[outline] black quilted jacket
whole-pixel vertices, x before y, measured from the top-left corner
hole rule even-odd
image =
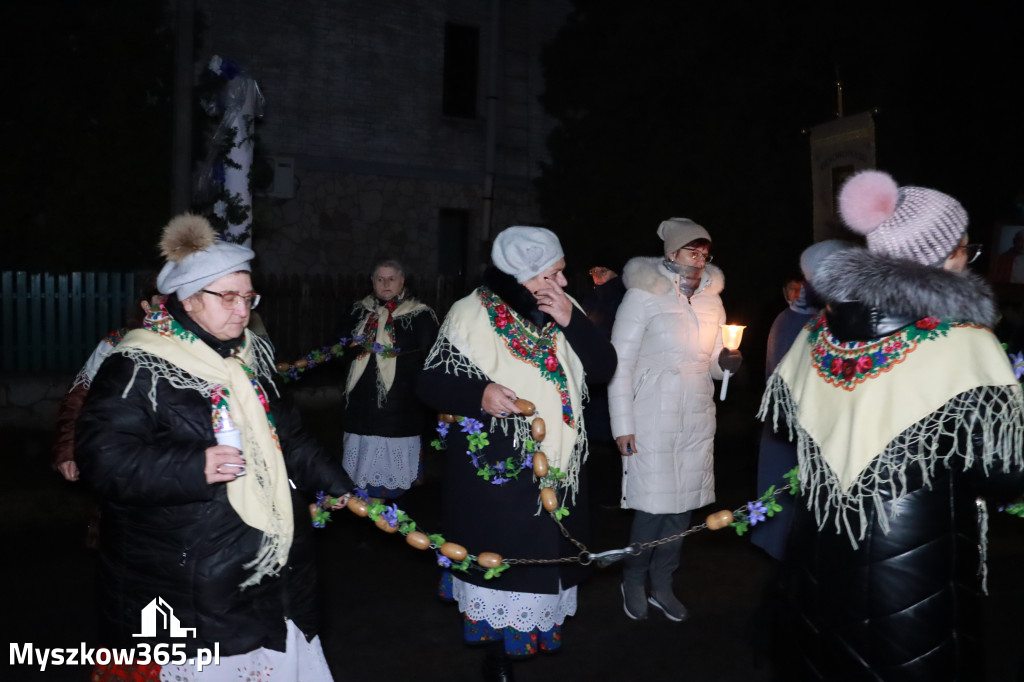
[[[187,652],[219,643],[221,656],[246,652],[261,647],[285,649],[285,617],[292,619],[309,639],[316,633],[310,518],[307,505],[318,489],[339,496],[355,487],[340,465],[303,431],[296,415],[278,400],[273,389],[268,389],[290,480],[294,482],[295,535],[288,565],[279,577],[265,577],[259,584],[240,591],[238,586],[250,574],[244,565],[256,555],[262,532],[245,524],[228,503],[225,485],[205,483],[205,449],[215,444],[209,401],[196,391],[172,388],[166,381],[157,381],[155,411],[150,403],[151,374],[140,368],[129,391],[121,396],[136,369],[131,360],[116,354],[105,362],[94,380],[76,428],[76,452],[83,478],[97,490],[104,500],[100,537],[101,577],[100,613],[102,645],[135,647],[141,640],[131,636],[140,631],[140,610],[158,596],[171,606],[183,627],[197,628],[196,639],[164,640],[185,643]]]
[[[794,600],[789,645],[799,672],[790,667],[790,680],[901,681],[985,680],[983,646],[979,640],[981,595],[976,573],[979,566],[976,497],[987,496],[991,508],[1024,492],[1024,471],[1004,472],[999,464],[987,473],[979,460],[967,471],[956,458],[950,470],[937,466],[929,487],[924,484],[920,470],[909,466],[906,493],[894,515],[892,491],[883,491],[883,508],[867,507],[867,534],[855,550],[845,533],[836,533],[832,517],[819,532],[813,514],[799,503],[788,558]],[[879,337],[897,330],[901,322],[890,316],[847,310],[828,314],[832,332],[841,339]],[[884,534],[877,520],[882,513],[892,519],[889,532]],[[956,445],[949,438],[939,446],[943,453]]]

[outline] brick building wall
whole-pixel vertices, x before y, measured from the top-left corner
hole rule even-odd
[[[570,9],[567,0],[374,0],[292,0],[285,4],[263,0],[196,0],[196,10],[205,29],[197,43],[201,69],[214,53],[239,64],[259,84],[267,103],[258,131],[261,153],[294,164],[293,197],[257,196],[254,202],[254,244],[260,269],[285,273],[366,272],[375,257],[394,254],[422,274],[448,274],[463,269],[471,278],[487,257],[489,235],[483,234],[490,48],[498,36],[492,234],[509,224],[540,224],[532,183],[546,154],[544,141],[554,123],[543,113],[537,99],[543,88],[539,57],[542,46],[555,34]],[[475,118],[461,118],[442,114],[447,23],[479,28]],[[442,229],[442,210],[464,223],[454,231]]]

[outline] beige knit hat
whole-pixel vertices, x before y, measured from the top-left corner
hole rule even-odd
[[[660,223],[656,234],[664,241],[664,254],[669,256],[680,248],[697,239],[706,239],[711,242],[711,237],[705,228],[689,219],[676,217],[666,220]]]

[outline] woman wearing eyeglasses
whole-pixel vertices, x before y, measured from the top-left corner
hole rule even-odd
[[[346,379],[343,447],[346,472],[374,499],[395,499],[412,487],[421,477],[421,435],[431,422],[431,416],[415,396],[416,380],[425,358],[436,337],[438,326],[434,311],[407,291],[404,266],[397,260],[389,258],[376,262],[371,275],[373,293],[355,302],[342,324],[342,336],[351,339],[348,355],[351,361]]]
[[[866,248],[845,249],[826,258],[814,273],[813,286],[826,304],[824,312],[805,326],[769,379],[759,416],[795,441],[800,478],[787,561],[787,595],[793,599],[778,608],[793,617],[777,622],[776,635],[784,633],[785,677],[794,680],[994,680],[984,671],[990,647],[980,616],[990,609],[995,620],[1002,618],[979,600],[985,585],[988,512],[1024,491],[1024,395],[1000,341],[990,331],[998,315],[989,285],[966,269],[974,250],[967,239],[968,215],[957,199],[931,188],[898,185],[887,173],[867,169],[849,178],[838,195],[839,213],[845,224],[866,238]]]
[[[635,509],[630,543],[643,543],[681,533],[689,526],[691,510],[714,502],[713,441],[716,426],[712,379],[722,379],[724,368],[734,372],[740,365],[740,354],[723,349],[720,327],[727,318],[719,295],[725,286],[722,271],[711,264],[711,237],[703,227],[686,218],[674,218],[662,222],[657,231],[664,243],[664,257],[633,258],[622,273],[627,292],[617,312],[611,338],[620,362],[609,388],[611,427],[623,460],[623,508]],[[674,622],[687,619],[687,610],[673,592],[673,575],[680,562],[681,538],[625,559],[622,588],[625,614],[635,620],[647,619],[649,603]]]
[[[184,214],[166,226],[160,247],[167,260],[156,282],[167,301],[148,315],[142,328],[128,332],[96,374],[78,422],[76,441],[81,476],[103,497],[103,525],[100,531],[101,645],[134,649],[164,645],[170,659],[165,665],[135,665],[133,673],[171,678],[192,679],[199,671],[185,661],[201,649],[219,650],[221,669],[256,674],[272,667],[276,680],[331,679],[316,633],[315,592],[307,503],[320,492],[345,500],[354,486],[341,465],[302,431],[296,417],[282,405],[274,381],[272,349],[245,326],[260,297],[252,288],[250,272],[251,249],[217,239],[207,220]],[[123,666],[98,666],[92,680],[121,679]],[[181,638],[168,624],[193,630],[194,637]]]

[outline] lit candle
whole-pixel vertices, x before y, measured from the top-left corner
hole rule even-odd
[[[734,351],[738,349],[742,339],[743,331],[746,325],[725,324],[720,326],[722,331],[723,346],[727,349]],[[720,401],[726,398],[728,383],[731,372],[725,369],[720,392]]]

